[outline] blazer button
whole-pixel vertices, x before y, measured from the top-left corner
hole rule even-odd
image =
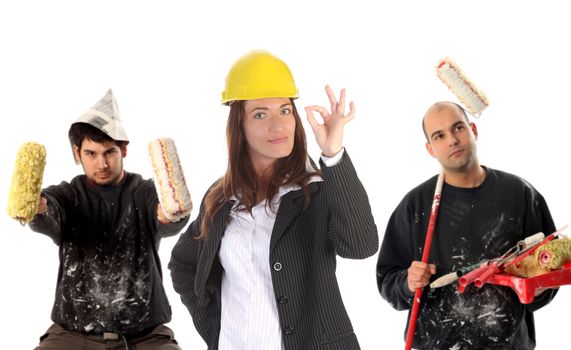
[[[285,328],[284,333],[287,335],[292,335],[294,330],[292,326],[289,326]]]
[[[288,298],[286,296],[282,296],[278,298],[280,299],[278,300],[280,304],[284,304],[288,303]]]
[[[282,268],[282,264],[279,262],[275,262],[277,263],[274,263],[273,267],[275,271],[280,271]]]

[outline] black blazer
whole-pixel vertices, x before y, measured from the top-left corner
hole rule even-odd
[[[335,272],[337,255],[346,258],[361,259],[374,255],[378,249],[378,234],[366,193],[346,151],[340,163],[332,167],[327,167],[321,164],[323,181],[310,183],[310,203],[304,208],[303,190],[291,191],[282,197],[273,229],[270,244],[270,260],[273,283],[285,348],[289,350],[322,349],[338,350],[359,349],[359,345],[341,298]],[[192,316],[195,327],[208,345],[208,349],[218,349],[221,312],[220,300],[222,268],[218,255],[220,244],[234,202],[229,202],[215,216],[211,227],[205,240],[195,239],[204,213],[202,206],[198,217],[180,237],[173,250],[169,266],[174,287]]]

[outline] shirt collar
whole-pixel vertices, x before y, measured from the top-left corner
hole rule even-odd
[[[294,184],[289,184],[291,185],[281,186],[279,189],[277,194],[273,198],[272,202],[276,202],[280,201],[283,196],[288,193],[292,191],[301,189],[300,185]],[[309,172],[316,172],[317,170],[313,165],[313,163],[308,156],[306,163],[306,170]],[[319,182],[324,181],[322,177],[318,175],[312,175],[306,183],[309,184],[315,182]],[[235,207],[239,205],[239,199],[233,194],[230,199],[236,202]]]

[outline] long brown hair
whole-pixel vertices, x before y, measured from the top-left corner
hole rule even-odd
[[[244,101],[236,101],[231,104],[226,130],[228,151],[228,165],[225,175],[211,187],[204,199],[204,214],[200,226],[200,232],[198,238],[202,239],[206,238],[209,227],[215,214],[229,201],[232,196],[239,198],[241,210],[250,212],[257,203],[256,194],[260,187],[260,180],[255,171],[248,153],[248,145],[244,133],[242,122],[245,115]],[[267,185],[265,196],[272,211],[270,200],[278,191],[281,186],[294,184],[300,186],[304,192],[306,206],[309,201],[309,192],[307,182],[310,177],[321,172],[307,172],[306,165],[308,158],[305,132],[294,102],[290,99],[295,120],[294,143],[292,151],[288,156],[276,160],[273,166],[273,173]]]

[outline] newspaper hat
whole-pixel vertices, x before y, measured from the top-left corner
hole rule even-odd
[[[109,89],[105,95],[92,107],[88,110],[78,119],[73,123],[86,123],[100,130],[116,141],[129,141],[122,125],[119,115],[119,110],[111,89]]]

